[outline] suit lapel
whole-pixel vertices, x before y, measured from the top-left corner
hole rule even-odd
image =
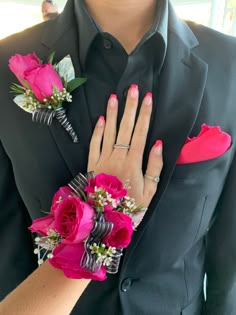
[[[86,173],[88,153],[88,147],[92,132],[92,127],[87,106],[83,85],[73,92],[72,103],[66,104],[65,107],[68,119],[79,138],[79,144],[74,144],[69,136],[59,123],[54,119],[50,129],[53,138],[60,154],[64,160],[67,167],[72,177],[74,177],[80,171]],[[46,24],[42,39],[42,45],[47,47],[48,54],[53,51],[55,52],[55,56],[54,60],[57,62],[61,60],[68,54],[71,56],[75,71],[76,77],[83,76],[80,66],[78,50],[77,25],[74,14],[73,1],[68,1],[62,14],[57,19],[50,21],[52,25]]]
[[[158,186],[158,190],[150,205],[148,210],[142,222],[133,236],[132,243],[126,250],[123,261],[123,268],[127,264],[144,231],[146,229],[154,211],[158,211],[158,206],[171,178],[179,153],[195,122],[199,111],[206,81],[207,73],[207,64],[202,60],[195,56],[190,50],[199,44],[187,25],[176,18],[170,6],[169,21],[168,44],[167,54],[160,78],[158,91],[154,92],[154,108],[149,139],[147,146],[149,151],[157,139],[163,140],[164,148],[164,165],[161,176],[161,180]]]

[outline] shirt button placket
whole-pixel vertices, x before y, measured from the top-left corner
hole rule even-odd
[[[126,87],[123,91],[123,95],[125,99],[127,98],[129,87]]]

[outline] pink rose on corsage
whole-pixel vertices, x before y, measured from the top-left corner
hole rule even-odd
[[[77,244],[66,244],[68,245],[61,244],[54,249],[53,254],[53,258],[49,259],[50,264],[54,267],[63,271],[66,277],[76,279],[91,279],[95,280],[102,281],[106,279],[106,269],[102,265],[99,271],[95,272],[90,271],[81,267],[81,260],[84,254],[84,243],[79,243]]]
[[[71,188],[68,186],[62,186],[64,187],[60,187],[58,191],[55,193],[52,201],[51,212],[54,212],[55,209],[58,205],[58,203],[70,196],[73,196],[73,192]]]
[[[94,217],[95,213],[93,208],[88,204],[82,201],[77,197],[69,197],[64,200],[58,203],[58,206],[54,210],[54,214],[55,218],[54,227],[57,232],[64,238],[62,243],[67,244],[79,243],[86,239],[89,235],[93,227],[94,223]]]
[[[20,82],[24,85],[24,84],[21,79],[25,80],[25,73],[26,71],[30,71],[40,65],[40,61],[34,52],[33,54],[29,54],[24,56],[19,54],[17,54],[13,56],[9,59],[9,67],[11,70],[16,76]]]
[[[54,196],[50,214],[42,218],[34,220],[32,224],[29,229],[33,232],[37,232],[44,236],[46,236],[50,230],[55,230],[62,238],[61,242],[65,244],[79,243],[85,240],[89,235],[93,227],[94,223],[94,217],[95,213],[93,208],[88,204],[82,201],[77,197],[71,195],[72,190],[68,187],[61,187],[58,191]]]
[[[110,175],[102,173],[97,175],[96,174],[95,178],[91,178],[89,181],[89,185],[85,187],[85,191],[87,192],[89,197],[90,197],[96,193],[98,189],[100,189],[104,191],[109,194],[110,194],[110,197],[116,201],[118,201],[127,195],[127,189],[125,189],[123,184],[117,177]],[[113,209],[114,206],[112,206],[108,204],[106,207],[104,207],[105,210],[109,210]],[[92,198],[90,198],[90,202],[92,202]]]
[[[51,96],[55,93],[55,90],[60,93],[63,89],[63,86],[61,78],[59,76],[52,65],[53,64],[42,64],[44,65],[40,65],[33,69],[24,72],[24,78],[28,83],[37,99],[41,102],[43,102],[45,98],[47,98]]]
[[[111,233],[109,234],[104,238],[103,239],[103,243],[107,245],[108,246],[110,246],[118,248],[125,248],[130,244],[132,235],[133,233],[133,226],[131,217],[121,212],[115,211],[106,211],[104,214],[105,221],[113,223],[113,228]]]

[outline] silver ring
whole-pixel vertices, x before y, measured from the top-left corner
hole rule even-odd
[[[158,176],[150,176],[146,174],[145,173],[144,177],[151,180],[156,183],[159,183],[160,179],[160,177]]]
[[[122,149],[129,149],[130,147],[130,145],[122,144],[115,144],[114,143],[113,148]]]

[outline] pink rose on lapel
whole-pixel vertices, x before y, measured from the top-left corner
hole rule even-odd
[[[102,281],[106,279],[106,270],[103,265],[98,272],[92,272],[87,269],[81,268],[81,260],[84,254],[84,246],[83,242],[78,244],[66,244],[68,245],[61,244],[54,249],[53,254],[53,258],[49,259],[50,264],[56,268],[61,269],[64,273],[66,277],[76,279],[82,279],[80,278]]]
[[[21,83],[22,83],[21,80],[24,79],[25,81],[25,71],[29,71],[35,68],[40,65],[40,61],[34,52],[33,54],[29,54],[24,56],[19,54],[17,54],[13,56],[9,59],[9,67],[11,70],[16,76]]]
[[[208,160],[216,158],[222,155],[230,148],[231,142],[231,136],[225,132],[223,132],[219,126],[208,126],[203,124],[200,132],[197,137],[190,138],[188,137],[181,151],[176,164],[181,164],[194,163]]]
[[[116,211],[107,211],[104,213],[105,221],[113,223],[113,228],[110,234],[109,234],[104,238],[103,239],[103,243],[107,245],[108,246],[110,246],[118,248],[125,248],[129,245],[131,241],[131,237],[133,233],[133,226],[131,217],[123,213]]]
[[[41,64],[40,61],[35,54],[29,54],[25,56],[19,55],[21,54],[17,54],[11,57],[9,61],[9,66],[11,70],[22,84],[25,85],[22,81],[23,80],[27,81],[37,99],[42,102],[45,98],[49,97],[54,94],[54,90],[61,92],[63,88],[62,80],[58,74],[55,70],[51,63],[45,64]]]
[[[61,92],[63,88],[63,85],[61,79],[57,73],[52,65],[53,64],[42,64],[44,65],[40,65],[33,69],[24,72],[24,78],[28,83],[37,99],[42,102],[45,98],[49,97],[54,94],[54,90],[56,89],[57,91]]]

